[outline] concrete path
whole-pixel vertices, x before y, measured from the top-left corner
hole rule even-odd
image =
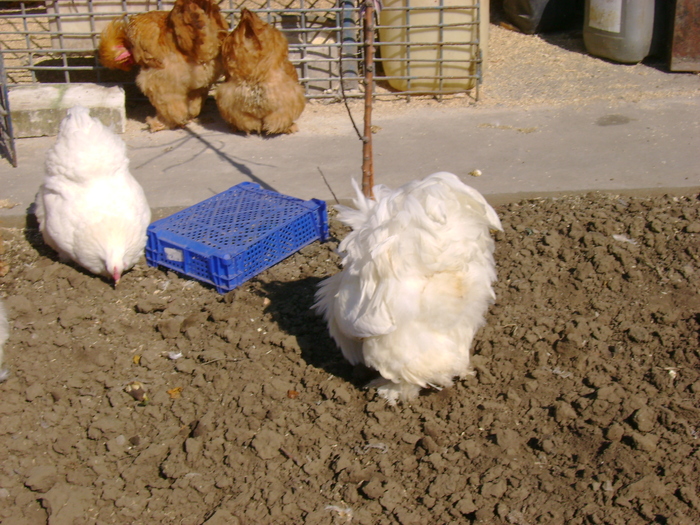
[[[378,128],[374,138],[375,182],[395,186],[437,171],[451,171],[486,195],[493,202],[550,194],[600,190],[627,193],[637,191],[683,191],[690,188],[700,189],[700,93],[694,96],[619,104],[612,108],[600,102],[584,106],[488,109],[405,104],[401,108],[377,105],[373,122]],[[133,174],[142,183],[152,208],[161,216],[174,208],[187,207],[243,181],[254,181],[266,188],[303,199],[348,200],[352,195],[350,178],[361,178],[361,144],[342,104],[331,106],[309,105],[299,122],[300,131],[292,136],[261,137],[231,134],[213,111],[185,129],[151,134],[141,130],[144,124],[130,121],[125,134]],[[17,144],[19,166],[15,169],[4,159],[0,159],[0,226],[23,226],[29,207],[42,180],[44,157],[56,137],[18,139]],[[361,106],[355,103],[354,111],[358,125],[362,125]],[[469,175],[478,168],[481,177]]]

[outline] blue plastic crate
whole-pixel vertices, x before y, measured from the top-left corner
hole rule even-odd
[[[149,266],[162,266],[215,286],[219,293],[230,291],[254,276],[284,259],[315,240],[325,241],[328,236],[328,219],[325,202],[314,199],[305,201],[261,188],[258,184],[244,182],[197,204],[151,224],[147,232],[146,260]]]

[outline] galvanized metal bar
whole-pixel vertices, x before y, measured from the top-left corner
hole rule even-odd
[[[3,58],[0,54],[0,144],[9,161],[13,167],[17,167],[17,157],[14,138],[7,86],[7,81]]]
[[[310,76],[308,69],[308,63],[305,59],[307,58],[307,42],[308,34],[305,30],[298,34],[302,35],[301,36],[302,44],[300,47],[300,53],[302,61],[301,67],[302,69],[302,76],[305,77]],[[302,11],[299,15],[299,22],[301,31],[307,29],[306,17],[306,13]],[[303,1],[304,0],[300,0],[300,8],[304,8]],[[308,87],[308,81],[307,84],[304,84],[306,91]]]
[[[364,103],[364,131],[362,139],[363,144],[362,183],[362,190],[365,197],[373,198],[374,176],[372,134],[372,111],[374,79],[374,66],[373,59],[375,54],[374,41],[374,7],[373,0],[364,0],[364,6],[363,39],[365,51],[365,79],[364,86],[365,90]]]
[[[438,75],[439,73],[438,83],[439,89],[438,100],[441,101],[442,99],[440,94],[444,88],[444,79],[442,78],[443,72],[443,47],[440,45],[438,45]],[[438,42],[444,42],[444,9],[440,9],[438,13]],[[440,0],[439,3],[440,7],[444,7],[444,0]]]
[[[65,48],[64,33],[62,27],[62,17],[58,16],[56,19],[57,29],[58,27],[58,32],[59,48]],[[63,63],[63,67],[64,77],[65,83],[70,83],[70,75],[67,69],[68,64],[67,61],[67,57],[66,53],[61,53],[61,59]],[[59,2],[55,1],[54,3],[55,5],[56,13],[59,14]]]
[[[412,42],[410,37],[412,28],[411,26],[410,19],[411,17],[410,0],[406,0],[406,6],[407,4],[406,13],[406,33],[405,31],[406,37],[406,69],[407,77],[406,82],[407,90],[406,90],[408,94],[406,98],[410,101],[411,83],[412,78],[411,71],[411,66],[413,62],[411,60],[411,46]]]
[[[25,30],[25,38],[26,48],[30,50],[30,40],[28,34],[27,35],[28,30],[27,19],[23,16],[23,26]],[[27,56],[29,65],[32,65],[33,60],[33,55],[30,54]],[[25,12],[26,14],[24,1],[21,4],[21,10],[24,16]],[[31,77],[33,82],[37,81],[35,74],[31,71]]]
[[[354,7],[354,0],[339,0],[341,9],[340,18],[342,29],[340,35],[340,40],[341,46],[339,56],[339,67],[341,71],[343,86],[343,90],[352,90],[357,89],[359,72],[357,60],[358,48],[356,39],[357,27],[356,14],[358,13]]]
[[[476,52],[477,60],[475,69],[476,73],[475,90],[475,101],[478,101],[480,96],[480,88],[482,80],[483,52],[479,28],[477,25],[476,38],[477,36]],[[477,8],[475,18],[481,24],[481,0],[477,0],[476,5]]]

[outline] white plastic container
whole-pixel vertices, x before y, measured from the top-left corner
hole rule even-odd
[[[476,76],[480,50],[482,65],[486,54],[489,20],[489,0],[385,0],[380,16],[379,36],[383,68],[387,77],[416,77],[409,79],[396,78],[387,80],[392,87],[400,91],[427,93],[437,92],[444,93],[466,91],[476,86],[476,78],[467,78]],[[409,11],[393,9],[411,7]]]
[[[638,63],[649,55],[654,29],[654,16],[655,0],[586,0],[583,37],[586,48],[590,54],[622,63]]]
[[[52,47],[58,49],[62,48],[72,50],[88,50],[95,49],[99,43],[99,32],[122,12],[125,6],[128,13],[148,11],[158,9],[158,0],[139,0],[124,2],[120,0],[57,0],[52,2],[46,2],[47,10],[49,14],[49,26],[52,33]],[[169,11],[173,6],[176,0],[163,0],[160,9]],[[62,39],[57,35],[59,31],[65,34]]]

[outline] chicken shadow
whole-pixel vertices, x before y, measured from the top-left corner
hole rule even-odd
[[[261,133],[249,133],[237,130],[224,120],[219,111],[215,98],[209,96],[205,102],[199,116],[197,117],[197,121],[205,130],[213,132],[226,134],[242,138],[253,137],[258,137],[264,141],[273,140],[278,137],[286,135],[285,133],[275,133],[271,134]]]
[[[62,260],[58,253],[45,242],[42,234],[39,228],[39,223],[35,213],[35,202],[27,207],[25,215],[26,221],[23,231],[23,235],[27,243],[36,251],[40,258],[69,267],[75,271],[89,277],[99,279],[112,288],[113,284],[106,278],[101,276],[97,276],[93,274],[73,261],[69,260]],[[50,264],[45,261],[43,264]]]
[[[55,261],[59,261],[59,257],[57,253],[44,242],[43,237],[39,229],[39,225],[38,220],[35,214],[35,203],[31,203],[28,207],[25,214],[26,222],[23,231],[24,238],[32,248],[41,256]]]
[[[330,336],[326,323],[321,315],[317,314],[312,308],[315,301],[314,296],[322,277],[308,277],[296,281],[286,282],[274,281],[266,282],[258,281],[259,288],[271,302],[264,312],[269,314],[283,332],[295,337],[301,351],[301,358],[309,365],[320,369],[347,382],[358,390],[365,390],[371,382],[380,377],[379,372],[360,364],[353,366],[343,357],[342,352]],[[422,389],[420,395],[429,397],[431,405],[436,411],[449,406],[455,393],[454,389],[445,389],[437,393],[430,389]]]
[[[135,83],[137,70],[128,72],[117,70],[111,70],[101,66],[97,57],[88,57],[68,56],[64,58],[51,58],[39,60],[33,64],[33,69],[37,83],[48,84],[79,83],[95,83],[100,84],[129,86],[138,93]]]
[[[367,383],[367,372],[352,365],[344,359],[341,351],[330,336],[325,321],[312,308],[315,301],[313,296],[322,277],[309,277],[295,281],[285,282],[275,281],[259,283],[270,302],[266,309],[281,331],[295,337],[301,352],[301,357],[307,364],[323,370],[350,383],[359,388]]]
[[[220,148],[217,147],[205,137],[193,131],[189,128],[185,126],[184,130],[193,138],[201,143],[208,150],[212,151],[223,160],[233,166],[237,171],[245,176],[251,181],[256,183],[266,190],[277,192],[277,190],[260,177],[256,176],[252,169],[245,163],[235,159],[230,156]]]
[[[168,156],[169,152],[174,149],[178,148],[192,141],[196,141],[201,147],[198,151],[194,151],[189,159],[185,163],[195,162],[206,151],[212,152],[216,155],[223,161],[230,165],[238,172],[244,176],[250,181],[256,183],[261,187],[266,190],[277,192],[277,189],[255,173],[251,167],[256,165],[256,163],[242,158],[238,158],[229,154],[225,151],[223,143],[216,144],[211,138],[201,134],[187,126],[181,129],[187,134],[184,137],[180,136],[169,143],[166,148],[154,155],[150,156],[139,164],[131,167],[135,170],[147,168],[149,164],[154,163],[157,159]],[[174,161],[171,165],[162,169],[166,173],[171,169],[176,169],[183,165],[182,161]],[[135,147],[132,149],[152,149],[151,145],[142,147]]]

